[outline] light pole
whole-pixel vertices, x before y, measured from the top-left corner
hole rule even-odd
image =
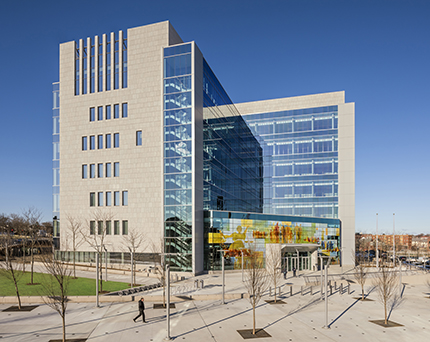
[[[395,267],[395,213],[393,213],[393,267]]]
[[[130,284],[132,289],[133,285],[133,275],[134,277],[133,270],[134,272],[133,265],[133,253],[130,247],[128,247],[130,252],[131,260],[131,282]]]
[[[242,281],[243,283],[244,271],[244,265],[243,254],[243,250],[241,250],[241,260],[242,276]]]
[[[105,282],[109,281],[108,280],[108,276],[107,278],[108,270],[107,272],[108,267],[107,256],[107,250],[105,245],[103,245],[103,247],[105,251]]]
[[[378,213],[376,213],[376,266],[378,270],[379,268],[379,249],[378,242],[379,238],[378,233]]]
[[[221,258],[222,262],[222,304],[225,304],[225,269],[224,254],[226,250],[219,250],[219,252],[222,252]]]
[[[99,307],[99,253],[96,253],[96,307]]]
[[[327,260],[324,271],[324,275],[325,289],[325,295],[324,293],[325,301],[325,326],[322,328],[330,329],[330,327],[328,323],[328,293],[327,289],[328,281],[328,269],[330,261],[330,256],[323,256],[322,258]]]
[[[167,293],[167,321],[167,335],[165,339],[166,340],[171,340],[170,333],[170,268],[168,264],[167,263],[165,269],[166,267]]]

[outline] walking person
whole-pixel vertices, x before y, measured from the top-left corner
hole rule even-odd
[[[145,318],[145,314],[144,312],[145,308],[144,303],[144,299],[142,296],[141,298],[138,302],[139,315],[134,318],[133,321],[136,322],[136,319],[142,316],[143,322],[146,323]]]
[[[287,279],[287,269],[285,266],[283,273],[284,280],[285,279]]]

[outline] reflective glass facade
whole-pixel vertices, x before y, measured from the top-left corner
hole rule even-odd
[[[59,102],[60,98],[59,94],[60,86],[58,82],[53,83],[53,147],[53,211],[53,216],[59,219],[60,211],[60,203],[59,199],[60,191],[60,149],[59,151],[60,145],[60,104]],[[58,220],[54,220],[54,236],[59,236]]]
[[[338,218],[338,106],[323,107],[267,113],[244,115],[244,119],[260,141],[263,148],[264,178],[264,203],[263,212],[268,213],[287,215],[334,218]]]
[[[230,270],[242,268],[242,256],[246,265],[250,244],[255,245],[256,249],[260,254],[263,261],[265,260],[267,243],[276,244],[305,244],[320,245],[319,250],[325,255],[332,256],[332,262],[336,263],[339,258],[341,232],[340,220],[334,219],[314,218],[240,212],[210,211],[205,211],[204,215],[205,235],[205,270],[221,270],[221,250],[225,250],[225,268]]]
[[[191,67],[192,63],[191,44],[185,44],[164,49],[164,225],[164,238],[166,258],[172,270],[187,271],[192,271],[192,246],[191,242],[192,230],[192,214],[193,210],[192,201],[192,152],[192,115],[193,111],[191,98],[192,90]]]

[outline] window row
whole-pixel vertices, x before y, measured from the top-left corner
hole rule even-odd
[[[105,192],[90,192],[90,207],[99,206],[97,207],[106,206],[120,206],[128,206],[128,191],[107,191]]]
[[[112,119],[112,106],[113,108],[113,119],[117,119],[121,117],[126,119],[128,116],[128,103],[122,103],[121,106],[118,104],[102,106],[94,107],[90,107],[89,112],[89,122],[97,121],[108,120]]]
[[[107,149],[112,147],[113,146],[115,148],[119,148],[120,144],[120,138],[119,133],[109,133],[104,135],[102,134],[97,135],[92,135],[88,137],[86,136],[82,137],[82,150],[85,151],[89,149],[90,150],[101,149],[105,148]],[[113,134],[113,138],[112,140],[112,136]]]
[[[114,162],[113,165],[113,169],[112,166],[112,162],[108,162],[104,164],[103,163],[93,164],[83,164],[82,167],[82,179],[93,178],[95,178],[112,177],[112,173],[113,173],[113,177],[119,177],[120,171],[120,167],[119,162]]]
[[[90,234],[93,235],[120,235],[120,231],[123,235],[128,235],[128,220],[122,220],[122,233],[121,230],[121,221],[117,220],[113,220],[113,228],[112,225],[112,221],[108,220],[109,221],[90,221]]]

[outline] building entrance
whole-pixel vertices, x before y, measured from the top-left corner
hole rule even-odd
[[[284,254],[283,259],[283,267],[287,267],[286,268],[288,272],[292,272],[293,268],[295,268],[300,271],[303,270],[310,270],[311,268],[311,259],[310,261],[311,256],[309,252],[289,253],[288,252]]]

